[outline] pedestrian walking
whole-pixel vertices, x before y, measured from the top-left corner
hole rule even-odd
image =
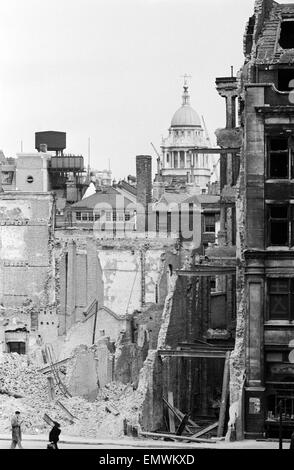
[[[59,441],[59,436],[61,432],[60,428],[60,424],[58,422],[54,422],[54,425],[51,430],[49,434],[49,439],[50,443],[54,446],[50,446],[50,444],[48,444],[47,448],[59,449],[58,448],[57,442]]]
[[[11,421],[12,433],[12,438],[11,447],[9,448],[13,449],[16,448],[17,444],[20,449],[22,449],[23,448],[21,442],[22,437],[21,428],[22,421],[21,420],[20,413],[19,411],[15,411],[15,413],[12,417]]]

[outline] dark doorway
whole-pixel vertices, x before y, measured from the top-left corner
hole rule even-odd
[[[23,342],[9,342],[7,343],[8,347],[8,352],[11,353],[25,354],[26,353],[25,349],[25,343]]]

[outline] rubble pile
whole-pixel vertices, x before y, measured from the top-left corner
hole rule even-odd
[[[45,413],[60,423],[63,435],[69,435],[93,438],[106,437],[120,437],[124,435],[124,420],[127,419],[130,424],[137,425],[140,408],[142,401],[142,395],[138,390],[134,391],[132,386],[119,383],[110,383],[100,390],[96,400],[91,402],[79,397],[65,398],[56,387],[56,400],[49,400],[48,385],[46,376],[38,371],[36,367],[28,363],[28,357],[14,354],[4,354],[0,366],[0,433],[9,433],[11,429],[10,423],[11,417],[17,409],[21,412],[23,420],[22,428],[24,433],[31,434],[46,434],[50,428],[43,418]],[[57,404],[58,399],[75,418],[71,420],[64,410]],[[23,396],[23,398],[16,398],[3,392],[10,392],[14,394]]]

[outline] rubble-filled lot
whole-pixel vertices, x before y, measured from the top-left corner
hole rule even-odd
[[[0,359],[0,433],[10,432],[10,420],[13,413],[18,410],[22,413],[23,421],[22,429],[24,433],[33,434],[42,434],[50,431],[50,427],[43,419],[44,413],[48,414],[52,419],[58,421],[61,425],[62,433],[69,435],[93,438],[106,437],[123,437],[123,422],[125,418],[135,426],[138,422],[138,416],[143,398],[141,391],[134,391],[130,385],[124,385],[120,383],[110,383],[100,390],[97,399],[93,402],[89,402],[82,398],[78,397],[65,398],[56,387],[56,400],[50,401],[46,376],[39,372],[36,367],[28,363],[28,357],[14,354],[3,354]],[[66,414],[57,403],[58,399],[76,418],[72,424]],[[16,395],[23,398],[16,398],[4,392]],[[113,412],[106,411],[106,407],[110,408]],[[117,409],[119,414],[114,413]]]

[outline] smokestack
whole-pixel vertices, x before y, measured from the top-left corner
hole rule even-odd
[[[152,201],[152,157],[149,155],[140,155],[136,157],[136,173],[137,195],[137,203],[144,208],[145,215],[141,217],[137,216],[137,231],[148,231],[148,206]]]

